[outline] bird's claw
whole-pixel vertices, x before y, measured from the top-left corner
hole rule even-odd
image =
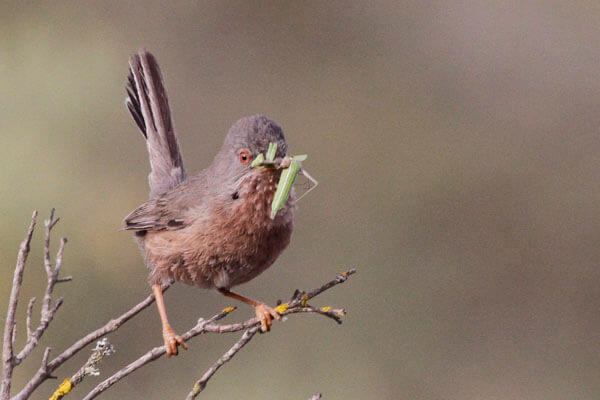
[[[272,317],[273,318],[280,321],[281,317],[278,312],[274,309],[263,303],[260,303],[254,306],[256,317],[260,321],[261,325],[261,331],[266,332],[270,330],[272,321]]]
[[[164,343],[166,350],[167,357],[170,357],[174,355],[178,355],[178,346],[180,345],[183,349],[187,350],[188,348],[184,341],[180,336],[176,335],[174,331],[170,329],[165,329],[167,330],[163,330],[163,335]]]

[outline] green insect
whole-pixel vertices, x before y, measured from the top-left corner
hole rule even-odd
[[[272,162],[274,161],[277,150],[277,143],[271,142],[269,145],[268,149],[266,153],[266,157],[265,157],[267,161]]]
[[[264,161],[265,161],[265,158],[262,153],[259,153],[257,157],[253,160],[250,166],[253,168],[256,167],[262,166]]]
[[[319,183],[306,172],[301,167],[301,163],[307,159],[307,154],[293,156],[292,158],[287,157],[277,165],[274,160],[277,148],[277,143],[270,143],[268,148],[266,157],[260,154],[251,162],[251,167],[270,166],[281,167],[282,164],[289,162],[289,165],[282,171],[271,206],[271,211],[270,218],[274,219],[278,211],[282,209],[289,197],[294,183],[299,173],[301,173],[314,184],[313,186],[302,195],[297,201],[314,189]]]

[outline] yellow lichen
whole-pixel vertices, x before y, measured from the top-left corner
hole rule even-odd
[[[236,308],[237,307],[235,307],[232,306],[225,308],[221,311],[227,313],[233,312]]]
[[[325,306],[321,308],[321,311],[324,312],[328,312],[332,309],[331,308],[330,306]]]
[[[305,294],[302,299],[302,303],[301,303],[303,307],[306,307],[307,303],[307,302],[309,299],[308,295]]]
[[[58,400],[62,398],[62,397],[70,392],[72,388],[72,385],[69,379],[65,379],[54,393],[49,399],[50,400]]]
[[[200,390],[200,386],[198,382],[196,382],[193,387],[193,394],[195,395],[199,394]]]
[[[281,314],[287,310],[288,308],[288,303],[286,302],[281,304],[276,307],[275,306],[275,311],[280,314]]]

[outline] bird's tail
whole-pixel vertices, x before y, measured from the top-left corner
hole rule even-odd
[[[125,103],[132,116],[146,140],[151,167],[151,171],[148,177],[150,189],[150,200],[170,190],[186,179],[182,156],[173,124],[166,91],[164,86],[160,68],[154,56],[149,52],[143,49],[136,54],[131,56],[129,61],[130,67],[127,89],[128,96]]]

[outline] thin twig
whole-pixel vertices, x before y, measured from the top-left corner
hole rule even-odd
[[[67,239],[62,237],[60,244],[55,260],[55,267],[52,268],[50,249],[50,239],[52,230],[60,218],[54,219],[55,208],[54,207],[51,211],[49,220],[45,220],[44,260],[44,262],[47,278],[47,283],[41,307],[39,324],[35,330],[31,332],[31,325],[30,310],[28,309],[27,319],[28,327],[28,332],[26,344],[23,348],[16,356],[14,361],[15,365],[19,365],[35,348],[39,342],[39,340],[45,332],[63,302],[63,298],[59,298],[52,306],[54,288],[58,278],[62,264],[64,251]]]
[[[54,359],[48,363],[47,368],[48,373],[51,373],[89,344],[103,336],[118,329],[123,324],[149,306],[154,302],[154,295],[150,295],[142,301],[117,318],[111,320],[101,327],[89,333],[77,341]],[[35,389],[48,378],[45,372],[39,370],[29,381],[25,386],[12,400],[23,400],[28,398]],[[165,284],[163,287],[163,292],[167,290],[171,284]]]
[[[241,338],[226,352],[213,364],[193,386],[192,391],[187,395],[186,400],[192,400],[205,388],[209,379],[216,373],[218,369],[233,358],[237,352],[239,352],[254,336],[258,332],[260,327],[257,325],[245,331]]]
[[[47,346],[42,357],[40,369],[47,378],[52,379],[56,379],[56,377],[51,375],[50,371],[48,371],[48,361],[51,350],[51,348]]]
[[[330,288],[346,281],[350,275],[356,273],[356,269],[351,269],[345,272],[344,272],[339,275],[334,279],[330,281],[318,288],[307,294],[306,293],[307,301],[318,295],[324,291],[330,289]],[[305,299],[301,298],[299,299],[295,299],[296,303],[293,302],[289,305],[297,305]]]
[[[29,340],[32,336],[32,331],[33,333],[31,322],[32,324],[31,318],[33,310],[34,302],[35,304],[36,298],[34,297],[32,298],[31,298],[28,304],[26,315],[26,320],[27,340]]]
[[[55,210],[52,208],[49,219],[45,221],[44,254],[44,267],[47,277],[47,283],[42,302],[39,324],[35,330],[32,327],[33,298],[29,302],[26,315],[27,340],[22,350],[15,357],[14,353],[15,319],[14,315],[22,282],[23,273],[36,220],[37,212],[32,216],[32,221],[26,238],[21,245],[17,262],[7,317],[7,329],[5,329],[4,352],[3,360],[11,360],[4,363],[1,400],[9,399],[13,368],[23,361],[35,348],[44,333],[53,319],[55,314],[64,301],[61,297],[53,303],[53,292],[56,283],[71,281],[71,276],[60,278],[59,274],[62,266],[66,239],[62,237],[55,259],[54,267],[52,266],[50,250],[50,236],[59,219],[54,217]],[[52,378],[52,372],[86,346],[100,337],[117,329],[128,320],[151,304],[154,300],[154,296],[148,296],[145,300],[135,306],[124,314],[85,336],[79,340],[55,358],[49,362],[50,347],[45,350],[39,369],[20,392],[12,400],[26,400],[40,384],[47,379]],[[170,286],[166,285],[165,290]]]
[[[211,367],[198,381],[188,395],[188,399],[196,397],[199,392],[203,390],[208,381],[221,366],[235,356],[254,336],[258,331],[260,323],[255,317],[243,322],[224,325],[214,323],[221,319],[235,308],[229,308],[207,320],[201,318],[194,327],[181,336],[186,341],[205,332],[217,333],[234,332],[246,330],[243,336],[222,356]],[[307,300],[340,283],[344,282],[348,276],[357,271],[351,269],[306,295],[302,296],[298,302],[294,302],[299,293],[304,293],[297,290],[289,303],[279,306],[275,309],[283,316],[299,313],[318,313],[330,317],[334,314],[338,317],[346,312],[342,309],[332,309],[328,307],[316,308],[306,304]],[[167,352],[163,345],[152,349],[102,382],[84,397],[84,400],[91,400],[134,371],[159,358]]]
[[[238,341],[213,364],[193,386],[192,390],[187,395],[186,400],[193,400],[206,386],[209,380],[224,363],[232,359],[254,336],[258,331],[260,322],[255,317],[245,322],[236,324],[224,325],[210,325],[205,327],[206,330],[220,333],[225,332],[232,332],[249,328]],[[326,290],[346,281],[348,277],[356,272],[355,268],[341,274],[334,279],[307,294],[299,290],[296,290],[290,301],[279,305],[276,309],[282,316],[298,313],[318,313],[333,319],[337,322],[341,324],[341,316],[346,314],[344,309],[332,309],[328,307],[315,308],[307,304],[307,301],[313,298]]]
[[[71,276],[62,278],[58,276],[61,268],[66,239],[62,239],[52,267],[50,252],[50,234],[59,219],[54,217],[54,208],[49,219],[45,221],[44,254],[44,265],[47,276],[47,283],[41,307],[40,322],[36,329],[32,329],[32,315],[35,298],[30,299],[26,313],[27,341],[22,350],[15,357],[14,350],[14,339],[16,335],[16,326],[15,315],[23,277],[24,270],[36,221],[37,212],[33,212],[31,224],[26,236],[19,249],[5,326],[3,345],[3,368],[0,400],[9,400],[13,369],[34,350],[62,302],[62,297],[53,303],[52,297],[55,283],[71,281]],[[26,400],[46,379],[55,378],[51,373],[89,344],[100,337],[114,331],[154,302],[154,295],[148,297],[117,318],[109,321],[103,326],[81,338],[49,362],[51,348],[47,347],[44,352],[39,369],[19,393],[11,400]],[[259,322],[255,317],[243,322],[224,325],[214,323],[235,309],[229,308],[207,320],[199,319],[196,325],[182,336],[185,341],[206,332],[219,333],[245,331],[241,338],[222,356],[213,365],[199,380],[190,394],[194,398],[206,385],[208,381],[224,363],[233,358],[254,336],[258,332]],[[307,304],[307,301],[328,289],[346,280],[356,270],[350,270],[309,293],[296,290],[290,301],[279,305],[276,309],[282,316],[298,313],[318,313],[341,323],[341,318],[346,312],[342,309],[332,309],[328,307],[315,308]],[[157,359],[167,352],[163,345],[151,350],[100,384],[86,396],[86,400],[92,399],[134,371],[146,364]],[[61,396],[69,392],[81,379],[81,370],[70,379],[66,379],[55,393]],[[163,286],[163,291],[167,290],[172,283]],[[65,382],[70,386],[66,390]],[[196,388],[200,389],[194,394]]]
[[[15,315],[19,296],[22,285],[23,275],[26,263],[30,250],[30,244],[36,222],[37,211],[33,211],[31,221],[25,238],[22,242],[19,249],[8,306],[7,317],[6,317],[3,341],[3,368],[0,395],[0,400],[8,400],[10,393],[12,377],[12,373],[15,365],[14,360],[14,349],[13,345],[15,328],[16,324],[15,319]]]
[[[55,208],[52,208],[51,210],[49,219],[44,221],[45,229],[44,252],[44,266],[46,270],[46,274],[51,276],[52,268],[50,256],[50,233],[53,227],[55,226],[54,219]],[[58,220],[55,221],[58,222]]]
[[[149,351],[102,382],[91,391],[84,397],[84,400],[91,400],[109,388],[115,383],[124,378],[136,370],[149,363],[159,358],[167,352],[165,346],[158,346]],[[193,337],[205,332],[204,327],[228,315],[232,310],[227,309],[207,320],[200,318],[195,326],[189,331],[182,335],[182,338],[186,341]]]
[[[103,358],[112,354],[115,352],[114,347],[109,343],[107,338],[103,338],[102,340],[98,341],[90,356],[81,368],[69,379],[65,379],[59,386],[50,398],[49,400],[59,400],[71,392],[73,388],[79,384],[87,376],[98,376],[100,373],[97,365],[102,361]]]
[[[26,326],[27,338],[23,349],[15,355],[14,342],[16,335],[16,327],[15,314],[23,278],[24,271],[37,216],[37,211],[34,211],[27,235],[20,247],[15,270],[5,328],[5,332],[3,344],[3,378],[0,399],[5,400],[9,398],[13,371],[35,348],[63,302],[61,297],[52,305],[52,299],[55,283],[62,278],[58,277],[62,263],[66,239],[62,238],[55,260],[55,269],[52,268],[50,249],[50,233],[60,218],[54,218],[55,209],[51,209],[50,218],[45,221],[44,254],[44,267],[48,278],[41,309],[39,323],[35,331],[32,326],[32,315],[35,298],[30,299],[26,313]],[[45,380],[51,376],[48,370],[48,360],[50,349],[46,348],[41,365],[36,375],[43,376]]]

